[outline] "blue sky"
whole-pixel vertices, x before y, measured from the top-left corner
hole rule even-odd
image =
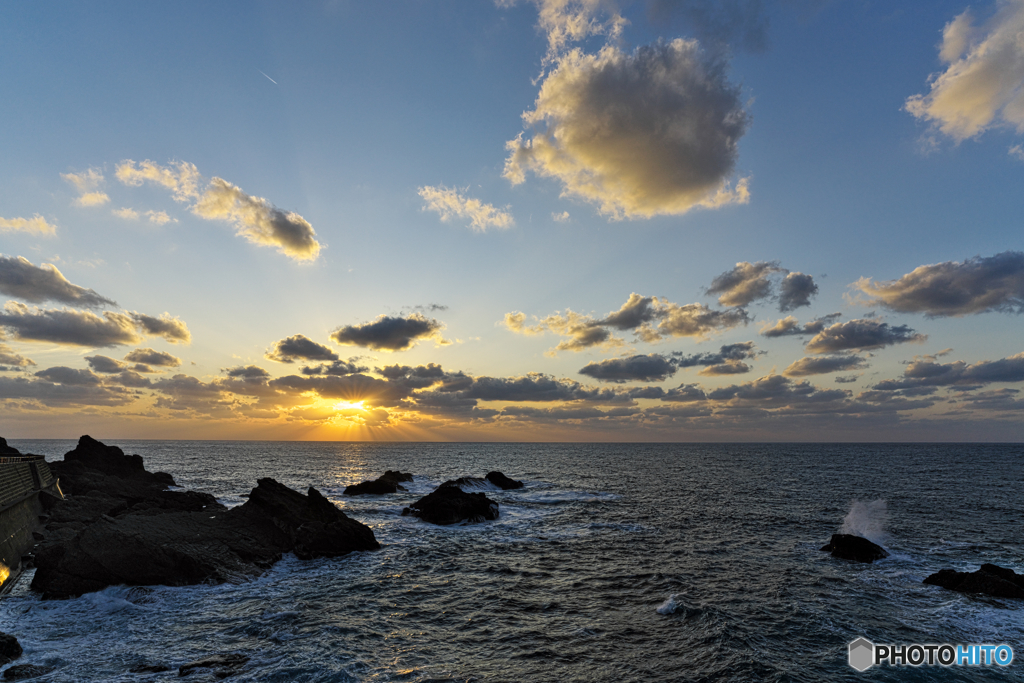
[[[18,5],[0,9],[2,113],[0,176],[1,395],[6,437],[71,437],[488,440],[1020,440],[1024,358],[1020,332],[1024,272],[1020,227],[1024,165],[1024,3],[762,1],[484,0],[479,2],[129,3]],[[791,316],[790,333],[764,333]]]

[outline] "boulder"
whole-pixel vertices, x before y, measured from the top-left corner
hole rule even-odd
[[[403,510],[403,515],[412,515],[431,523],[442,525],[447,525],[461,522],[474,523],[497,519],[500,510],[497,503],[489,499],[482,493],[467,493],[456,486],[443,485]]]
[[[55,667],[29,664],[14,665],[4,671],[3,677],[7,680],[17,680],[42,676],[55,670]]]
[[[819,549],[823,551],[829,551],[833,557],[859,562],[868,563],[888,557],[888,552],[878,545],[865,538],[849,534],[833,534],[829,543]]]
[[[0,666],[5,665],[21,656],[23,652],[23,649],[15,636],[0,632]]]
[[[441,484],[441,487],[456,487],[464,490],[468,488],[471,489],[475,488],[480,489],[489,488],[485,479],[466,476],[468,477],[460,477],[454,480],[448,480]]]
[[[0,436],[0,456],[20,456],[21,454],[19,450],[7,444],[6,439]]]
[[[523,487],[524,485],[522,481],[514,480],[508,477],[499,471],[492,471],[485,474],[485,479],[489,481],[496,486],[504,490],[518,489]]]
[[[211,655],[192,662],[179,666],[179,677],[188,675],[197,669],[213,669],[214,675],[218,678],[225,678],[239,672],[244,665],[249,661],[249,657],[241,654],[221,654],[217,655]]]
[[[343,493],[345,495],[382,494],[395,493],[399,490],[406,491],[405,487],[401,486],[399,482],[409,482],[413,481],[413,474],[389,470],[375,480],[347,486]]]
[[[974,572],[959,572],[952,569],[944,569],[925,578],[923,583],[937,586],[959,592],[989,595],[995,597],[1024,599],[1024,575],[1016,574],[1013,570],[986,563]]]

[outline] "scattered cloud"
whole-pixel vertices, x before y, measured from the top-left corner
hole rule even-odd
[[[53,264],[44,264],[37,267],[23,257],[12,257],[0,255],[0,293],[22,299],[34,303],[41,303],[45,301],[54,301],[77,306],[87,307],[116,306],[116,302],[100,295],[93,290],[71,284]]]
[[[84,386],[93,385],[99,385],[102,381],[100,377],[87,369],[76,369],[64,366],[56,366],[35,373],[35,376],[40,377],[54,383],[70,385],[80,385]]]
[[[0,342],[0,365],[8,369],[13,368],[25,368],[36,365],[34,361],[18,354],[8,345]]]
[[[499,209],[490,204],[486,204],[477,199],[465,197],[457,188],[447,188],[443,186],[426,186],[418,188],[418,194],[424,201],[424,210],[430,210],[438,213],[443,221],[448,221],[454,217],[469,220],[471,229],[478,232],[484,232],[491,228],[506,229],[514,225],[514,220],[507,207]]]
[[[650,381],[661,382],[672,376],[677,371],[676,363],[660,354],[650,354],[648,355],[635,355],[589,363],[577,372],[601,381],[620,383],[635,381]]]
[[[328,375],[343,376],[347,375],[365,373],[369,371],[368,367],[359,365],[355,362],[358,358],[352,358],[347,361],[335,360],[329,364],[324,363],[314,366],[305,366],[301,369],[302,375]]]
[[[238,187],[218,177],[214,177],[206,191],[193,208],[194,213],[203,218],[224,220],[235,224],[236,233],[257,244],[276,247],[279,251],[296,260],[314,260],[319,253],[321,246],[310,223],[297,213],[282,211],[265,199],[246,194]]]
[[[123,207],[120,209],[116,209],[111,212],[116,216],[128,220],[138,220],[142,215],[151,222],[159,225],[163,225],[169,222],[177,222],[177,219],[171,218],[166,211],[162,211],[149,210],[141,213],[131,208]]]
[[[559,213],[555,212],[551,213],[552,218],[555,222],[562,223],[567,223],[571,221],[570,215],[568,211],[563,211]]]
[[[322,361],[334,361],[338,360],[338,355],[328,347],[313,341],[303,335],[299,334],[275,342],[270,349],[265,352],[264,357],[269,360],[282,363],[292,363],[297,360]]]
[[[685,368],[699,366],[709,367],[753,358],[758,355],[753,342],[742,342],[721,346],[719,352],[715,353],[709,352],[686,355],[679,352],[673,353],[673,363],[678,367]]]
[[[238,187],[218,177],[213,177],[208,183],[193,164],[181,161],[162,166],[148,160],[141,162],[126,160],[117,166],[116,177],[127,186],[138,186],[148,181],[169,189],[178,202],[193,202],[191,209],[195,215],[212,220],[223,220],[234,224],[237,234],[256,244],[276,247],[279,251],[296,260],[313,260],[318,256],[321,246],[311,225],[298,213],[281,211],[266,199],[246,194]],[[149,219],[158,224],[173,220],[164,212],[146,212]]]
[[[109,201],[109,196],[98,189],[104,181],[104,176],[99,170],[92,168],[79,173],[62,173],[61,177],[66,181],[74,186],[79,193],[79,197],[73,203],[78,206],[87,207],[103,205]]]
[[[270,379],[270,373],[264,369],[254,365],[240,366],[232,368],[226,368],[222,370],[228,378],[239,379],[245,381],[264,381]]]
[[[621,14],[616,0],[531,0],[537,7],[539,15],[538,27],[548,36],[548,52],[545,58],[546,64],[556,59],[570,43],[584,40],[593,36],[605,36],[612,40],[617,39],[628,22]],[[516,0],[495,0],[498,7],[508,7],[516,4]]]
[[[969,8],[945,26],[939,56],[948,66],[945,71],[932,77],[929,93],[911,96],[906,102],[905,109],[915,117],[930,124],[932,128],[957,142],[980,135],[994,126],[1007,126],[1024,133],[1024,40],[1024,4],[1019,0],[998,3],[996,13],[982,25],[977,25]]]
[[[808,352],[816,354],[841,352],[845,351],[877,349],[896,344],[910,342],[922,343],[928,338],[905,325],[893,326],[874,319],[855,319],[844,323],[836,323],[824,329],[809,341],[805,347]]]
[[[115,374],[120,372],[126,368],[126,364],[121,361],[102,355],[96,355],[94,356],[87,356],[84,358],[93,371],[105,374]]]
[[[1018,160],[1024,161],[1024,146],[1017,144],[1011,146],[1008,150],[1008,154]]]
[[[843,315],[839,313],[833,313],[813,320],[801,326],[797,318],[790,316],[779,320],[774,324],[766,323],[759,332],[761,336],[772,338],[786,336],[797,336],[817,334],[824,330],[826,325],[831,324]]]
[[[157,351],[150,348],[136,348],[129,352],[124,358],[125,361],[144,364],[149,366],[168,367],[179,367],[182,363],[181,359],[176,357],[169,353]]]
[[[41,309],[12,301],[7,303],[0,315],[0,327],[6,328],[17,339],[27,341],[38,341],[95,348],[138,344],[143,340],[142,333],[151,336],[160,336],[171,343],[190,342],[190,335],[184,323],[165,314],[160,319],[136,313],[104,312],[102,317],[88,311]]]
[[[170,314],[165,312],[158,317],[132,312],[130,316],[138,328],[148,336],[158,336],[173,344],[182,343],[187,344],[191,343],[191,335],[185,323],[178,318],[170,316]]]
[[[140,216],[139,212],[131,208],[125,207],[112,210],[112,214],[126,220],[137,220]]]
[[[137,399],[134,394],[121,387],[96,384],[56,383],[40,378],[22,377],[0,377],[0,400],[27,400],[31,404],[55,407],[96,406],[115,406],[127,404]]]
[[[434,319],[426,317],[419,313],[414,313],[404,317],[381,315],[373,321],[365,324],[344,326],[331,333],[331,339],[341,345],[354,345],[382,351],[397,351],[406,350],[422,340],[432,340],[439,345],[446,345],[452,343],[441,336],[444,324]]]
[[[740,262],[732,269],[721,274],[714,279],[706,292],[710,295],[720,295],[718,300],[721,305],[732,307],[745,306],[762,299],[777,298],[780,310],[785,312],[803,306],[810,306],[810,298],[816,294],[818,290],[812,276],[797,272],[792,272],[779,266],[778,262],[763,262]],[[778,283],[779,295],[775,295],[777,275],[786,274]]]
[[[786,368],[782,375],[789,377],[798,377],[825,374],[836,372],[861,369],[867,366],[866,360],[856,355],[830,355],[815,357],[805,357],[795,361]],[[838,377],[837,382],[842,383]]]
[[[600,212],[616,219],[682,214],[696,207],[711,208],[749,201],[748,179],[730,182],[738,154],[738,143],[750,121],[740,100],[740,89],[727,81],[725,63],[702,52],[696,41],[678,39],[639,48],[630,54],[610,44],[593,55],[575,49],[562,56],[544,80],[532,111],[523,113],[524,124],[533,136],[525,140],[522,134],[506,144],[509,152],[503,175],[515,185],[524,183],[527,171],[562,182],[563,196],[576,197],[598,205]]]
[[[49,224],[40,214],[35,214],[32,218],[28,219],[19,217],[9,219],[0,217],[0,232],[9,232],[20,231],[34,233],[38,233],[44,235],[54,235],[56,231],[56,226]]]
[[[1024,312],[1024,252],[1006,251],[990,257],[976,257],[960,262],[949,262],[920,266],[896,281],[874,282],[868,278],[862,278],[852,285],[868,296],[867,305],[879,305],[898,312],[919,312],[931,317],[961,316],[991,311],[1018,313]]]
[[[901,379],[885,380],[875,385],[873,389],[879,391],[905,391],[926,387],[951,386],[978,387],[995,382],[1015,382],[1024,381],[1024,352],[994,361],[986,361],[970,364],[960,361],[949,363],[939,363],[929,357],[918,359],[908,365]]]

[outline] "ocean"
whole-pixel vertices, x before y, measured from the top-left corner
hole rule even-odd
[[[921,584],[926,575],[945,567],[971,571],[987,561],[1024,573],[1024,445],[874,444],[542,444],[109,441],[144,458],[148,470],[170,472],[181,486],[213,493],[226,505],[240,505],[259,477],[269,477],[302,491],[313,485],[348,514],[370,526],[383,547],[378,551],[305,562],[289,555],[259,579],[243,584],[176,587],[113,587],[72,600],[42,601],[28,590],[28,575],[0,603],[0,630],[17,635],[26,652],[18,662],[55,666],[45,682],[176,680],[178,665],[212,653],[242,653],[251,659],[233,681],[481,681],[1024,681],[1024,601],[973,597]],[[400,514],[401,509],[447,479],[496,470],[526,482],[525,489],[485,493],[500,504],[499,521],[439,528]],[[1018,656],[1009,667],[874,667],[860,674],[847,664],[847,644],[862,636],[875,643],[1008,643]],[[840,529],[870,536],[890,551],[890,557],[871,565],[833,559],[818,548]],[[377,477],[389,468],[415,474],[407,493],[347,498],[344,486]],[[10,440],[17,449],[59,459],[75,442]],[[139,663],[175,667],[163,674],[128,674]]]

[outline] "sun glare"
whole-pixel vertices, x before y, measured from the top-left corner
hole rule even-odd
[[[333,409],[337,411],[349,411],[353,410],[362,411],[366,410],[363,399],[358,401],[339,401],[333,405]]]

